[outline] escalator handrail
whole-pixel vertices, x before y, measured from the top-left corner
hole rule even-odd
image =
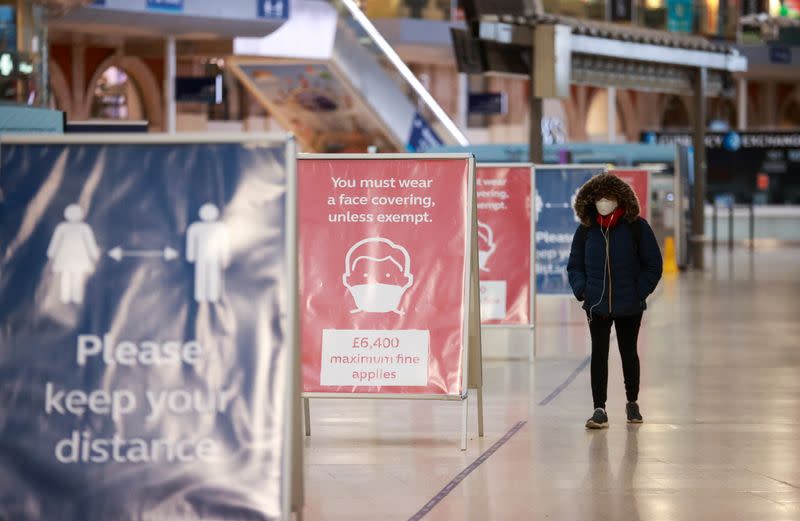
[[[418,79],[392,47],[353,0],[341,0],[342,4],[346,7],[355,20],[359,23],[393,65],[450,133],[460,146],[465,146],[469,144],[468,139]]]

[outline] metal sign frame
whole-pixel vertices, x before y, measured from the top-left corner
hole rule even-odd
[[[477,276],[477,214],[476,191],[476,171],[474,155],[466,153],[410,154],[397,153],[375,154],[334,154],[302,153],[297,156],[298,163],[303,160],[378,160],[382,159],[397,160],[447,160],[462,159],[468,161],[467,188],[467,195],[464,218],[467,223],[465,233],[466,239],[464,252],[465,264],[463,276],[462,315],[461,329],[463,342],[461,360],[462,366],[461,383],[462,395],[435,394],[363,393],[348,393],[302,392],[306,436],[310,436],[310,398],[424,400],[461,401],[462,408],[461,450],[466,450],[469,389],[477,389],[479,436],[483,437],[483,409],[482,382],[472,382],[470,378],[470,368],[477,365],[482,374],[482,363],[480,335],[476,339],[470,336],[471,327],[480,327],[479,308],[473,311],[471,303],[475,293],[479,296],[479,282]]]
[[[530,168],[530,183],[531,191],[529,195],[531,199],[531,205],[529,214],[530,224],[530,246],[528,250],[530,255],[529,278],[529,324],[481,324],[482,329],[489,330],[530,330],[530,343],[529,360],[533,361],[535,354],[536,320],[536,262],[536,223],[535,200],[535,191],[536,169],[540,167],[528,162],[517,163],[511,162],[491,163],[478,163],[477,168],[483,167],[494,168]]]

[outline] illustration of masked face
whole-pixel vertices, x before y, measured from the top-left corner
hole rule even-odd
[[[413,276],[410,272],[410,258],[406,250],[386,239],[374,238],[360,241],[351,248],[346,258],[347,266],[342,281],[353,297],[357,308],[351,312],[364,312],[383,313],[392,312],[403,314],[398,308],[405,291],[413,284]]]
[[[489,271],[486,267],[487,261],[496,250],[496,246],[493,240],[493,231],[489,226],[482,222],[478,222],[478,239],[479,261],[479,268],[484,271]]]

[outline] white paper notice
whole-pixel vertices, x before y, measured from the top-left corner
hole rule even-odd
[[[481,320],[497,320],[504,319],[506,315],[506,281],[480,281],[480,310]]]
[[[428,382],[428,369],[430,334],[428,330],[339,330],[323,329],[322,346],[321,385],[336,386],[426,386]]]

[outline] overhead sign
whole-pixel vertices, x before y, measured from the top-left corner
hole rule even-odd
[[[289,0],[256,0],[257,4],[257,15],[259,18],[280,19],[286,20],[289,16]]]
[[[175,80],[175,102],[192,102],[197,103],[222,104],[224,94],[223,85],[223,78],[221,74],[215,76],[197,77],[177,77]]]
[[[535,253],[536,279],[536,290],[538,295],[572,295],[566,270],[574,234],[580,223],[573,208],[578,191],[593,176],[603,173],[603,167],[594,165],[563,165],[561,166],[537,166],[536,171],[534,210],[536,216]]]
[[[290,457],[291,373],[293,317],[284,298],[294,286],[286,279],[286,150],[283,142],[169,144],[168,140],[142,138],[135,144],[87,144],[75,139],[26,144],[5,139],[1,150],[0,236],[4,237],[0,269],[0,470],[3,485],[0,506],[3,518],[30,521],[105,521],[113,519],[168,519],[173,521],[237,519],[287,519],[288,476],[283,462]]]
[[[507,113],[508,107],[508,94],[504,92],[490,93],[470,93],[468,99],[468,110],[469,114],[487,115],[503,115]]]
[[[147,0],[146,7],[151,10],[174,12],[182,12],[184,7],[184,0]]]
[[[481,319],[483,324],[502,325],[532,325],[531,295],[532,291],[531,265],[533,248],[531,237],[532,231],[531,197],[532,191],[532,167],[528,165],[508,166],[479,165],[476,174],[478,210],[478,241],[481,299]]]
[[[771,63],[780,64],[792,64],[792,48],[788,46],[780,45],[769,45],[769,55]]]
[[[470,290],[470,264],[473,168],[471,156],[428,157],[408,156],[313,156],[301,157],[298,163],[301,336],[303,389],[307,393],[356,394],[394,394],[463,397],[466,392],[466,365]]]
[[[707,177],[709,193],[722,192],[736,194],[737,200],[748,201],[752,196],[753,187],[757,184],[757,175],[761,173],[770,175],[769,204],[780,204],[795,202],[800,192],[800,132],[743,132],[731,131],[724,133],[710,133],[706,135]],[[690,145],[693,137],[687,133],[644,132],[641,137],[659,143],[677,143],[683,145]]]
[[[764,131],[744,132],[731,131],[722,133],[707,133],[705,137],[705,146],[710,149],[723,149],[734,152],[740,149],[787,147],[800,148],[800,132],[776,132]],[[693,146],[693,136],[689,133],[651,132],[643,132],[641,137],[644,142],[656,144],[679,144],[687,146]]]
[[[678,32],[689,33],[693,32],[694,16],[694,4],[693,0],[667,0],[667,30],[673,32]]]

